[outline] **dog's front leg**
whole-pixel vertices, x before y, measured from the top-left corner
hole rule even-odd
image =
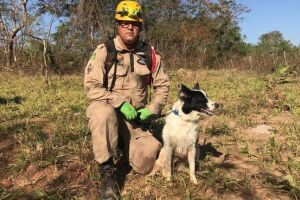
[[[197,184],[198,183],[195,175],[195,167],[196,151],[196,147],[194,144],[193,146],[189,148],[188,155],[188,160],[190,171],[190,181],[194,183],[195,184]]]
[[[170,181],[172,177],[172,160],[173,150],[171,146],[165,146],[164,148],[166,155],[165,166],[163,170],[162,171],[163,176],[167,178],[168,181]]]

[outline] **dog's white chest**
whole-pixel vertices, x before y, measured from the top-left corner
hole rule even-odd
[[[174,148],[176,154],[181,156],[185,156],[189,149],[190,148],[195,148],[196,143],[198,139],[199,131],[199,123],[197,123],[190,121],[183,121],[179,116],[172,114],[166,118],[166,124],[163,130],[163,138],[164,142],[169,144],[170,146]]]

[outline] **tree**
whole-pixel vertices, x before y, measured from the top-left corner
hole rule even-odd
[[[29,26],[32,22],[33,21],[31,17],[28,13],[27,6],[28,1],[26,0],[12,0],[8,1],[6,0],[2,0],[2,1],[0,5],[0,23],[1,37],[3,38],[5,45],[5,53],[7,56],[7,64],[10,68],[16,60],[16,58],[14,48],[17,41],[16,40],[19,33],[24,29]]]
[[[278,31],[271,31],[273,32],[266,33],[260,36],[259,39],[258,47],[262,49],[263,51],[275,53],[281,53],[285,51],[287,52],[292,51],[295,47],[288,41],[284,39],[282,33]]]
[[[201,33],[207,33],[205,34],[199,34],[199,38],[202,38],[203,48],[208,50],[206,55],[206,65],[212,65],[217,64],[214,62],[220,63],[221,60],[225,61],[234,56],[239,55],[244,55],[246,52],[246,45],[244,41],[244,37],[241,35],[241,31],[238,25],[238,20],[241,20],[240,15],[246,12],[250,12],[248,8],[240,4],[235,0],[220,0],[216,1],[200,0],[188,0],[187,6],[189,17],[195,19],[196,22],[202,26],[202,29],[207,31]]]
[[[54,55],[51,47],[56,42],[53,36],[52,29],[53,23],[61,18],[68,17],[70,17],[73,9],[77,7],[77,1],[73,0],[62,1],[58,0],[40,0],[37,5],[38,9],[37,14],[39,17],[40,15],[43,20],[41,21],[44,21],[45,17],[45,15],[49,15],[49,20],[48,24],[36,24],[35,27],[46,27],[48,28],[43,28],[38,31],[33,31],[33,35],[30,36],[32,37],[43,42],[43,60],[44,62],[42,66],[41,71],[47,73],[49,67],[51,67],[54,71],[58,72],[58,67],[54,59]]]
[[[87,36],[90,38],[89,43],[92,48],[94,48],[94,44],[98,41],[105,38],[113,32],[114,26],[114,22],[113,24],[114,18],[115,9],[119,1],[117,0],[80,0],[78,6],[79,16],[77,16],[80,20],[76,21],[80,26],[84,27],[87,32]]]

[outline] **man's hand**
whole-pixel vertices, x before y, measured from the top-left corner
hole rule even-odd
[[[129,103],[128,102],[124,102],[120,107],[120,109],[119,109],[121,113],[122,113],[126,120],[130,121],[136,118],[137,117],[137,113],[134,107]]]
[[[152,114],[148,109],[144,108],[137,111],[138,114],[139,112],[139,117],[142,122],[144,122],[148,120],[152,115]]]

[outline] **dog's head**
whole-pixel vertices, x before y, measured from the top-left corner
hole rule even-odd
[[[206,94],[203,90],[201,90],[198,83],[197,82],[193,89],[189,89],[189,88],[182,84],[179,85],[179,90],[180,92],[179,97],[181,101],[183,101],[182,111],[186,114],[188,114],[193,111],[195,111],[208,115],[212,115],[215,108],[219,107],[219,104],[209,100]]]

